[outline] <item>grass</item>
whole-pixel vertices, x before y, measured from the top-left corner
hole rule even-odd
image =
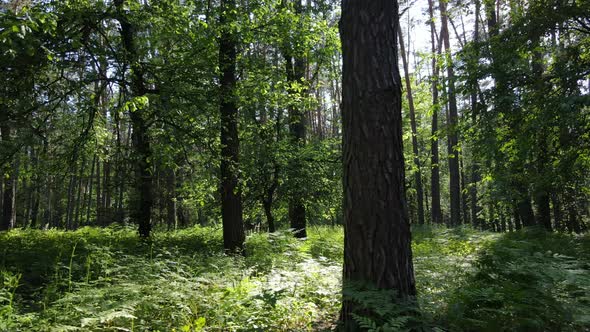
[[[18,230],[0,234],[0,331],[328,331],[335,327],[340,305],[341,271],[343,235],[341,228],[317,227],[310,229],[308,241],[295,240],[289,233],[255,234],[248,237],[246,245],[247,258],[222,256],[221,231],[199,227],[173,232],[156,232],[151,243],[140,242],[132,228],[115,227],[105,229],[84,228],[74,232]],[[536,229],[507,234],[478,232],[467,228],[449,229],[434,227],[416,227],[413,232],[413,247],[420,313],[419,326],[425,330],[472,331],[582,331],[590,329],[590,237],[546,233]],[[368,330],[383,331],[407,328],[408,320],[393,310],[384,312],[384,321],[371,321],[363,316]]]

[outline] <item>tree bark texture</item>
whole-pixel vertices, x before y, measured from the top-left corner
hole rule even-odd
[[[440,108],[438,94],[438,79],[439,71],[437,63],[437,57],[433,54],[440,54],[440,48],[436,46],[436,27],[434,21],[434,9],[433,0],[429,0],[429,10],[431,37],[431,50],[433,55],[431,60],[432,72],[432,100],[433,104],[431,132],[432,139],[431,140],[431,219],[433,224],[442,224],[443,220],[441,211],[440,182],[439,153],[438,132],[438,116]]]
[[[421,165],[419,157],[419,151],[417,137],[417,126],[415,114],[415,110],[409,71],[408,60],[405,50],[402,31],[398,29],[400,51],[405,74],[406,93],[408,101],[410,120],[412,135],[412,147],[414,158],[413,158],[416,169],[414,172],[416,191],[417,189],[418,217],[418,224],[424,224],[424,195],[422,187],[422,182]]]
[[[149,238],[151,230],[151,217],[153,201],[152,192],[152,177],[150,169],[151,150],[148,131],[148,122],[146,119],[146,109],[138,109],[130,113],[130,117],[133,130],[132,135],[132,146],[135,153],[135,202],[131,208],[130,218],[139,225],[138,229],[139,235],[143,238]],[[145,96],[147,92],[144,80],[144,69],[140,62],[139,55],[136,46],[134,27],[129,20],[123,8],[123,0],[115,0],[115,4],[118,14],[118,20],[121,26],[121,35],[127,62],[131,69],[131,97],[138,97]]]
[[[447,4],[445,0],[441,0],[439,3],[441,15],[441,33],[446,55],[450,59],[447,62],[447,88],[448,110],[448,157],[450,185],[450,225],[455,226],[461,224],[460,199],[461,199],[460,188],[459,154],[458,147],[458,114],[455,90],[455,78],[453,64],[450,60],[451,54],[448,26],[448,17]]]
[[[16,176],[17,170],[16,172],[17,163],[14,161],[9,163],[7,175],[2,177],[4,181],[3,189],[2,217],[0,224],[0,230],[9,230],[15,227],[16,219]],[[4,123],[0,129],[3,143],[10,147],[11,142],[12,128]],[[0,174],[4,175],[2,171]]]
[[[221,153],[221,183],[220,187],[222,204],[221,208],[223,229],[224,247],[227,252],[242,251],[245,238],[242,211],[242,202],[238,176],[239,164],[238,111],[236,103],[235,87],[236,83],[236,37],[231,23],[235,20],[236,0],[221,0],[220,25],[222,29],[219,44],[219,66],[221,71],[220,84]]]
[[[291,187],[289,191],[289,214],[290,226],[293,230],[296,238],[306,238],[306,209],[304,199],[305,192],[303,186],[304,183],[303,164],[298,157],[289,159],[288,169]],[[287,79],[291,86],[288,92],[292,97],[292,101],[296,100],[298,95],[303,94],[308,94],[307,89],[300,90],[293,85],[300,84],[304,84],[306,69],[306,60],[296,45],[289,45],[283,48],[283,55],[285,60]],[[301,150],[305,144],[306,134],[306,111],[301,106],[291,102],[288,108],[289,131],[293,145],[297,152]],[[303,6],[300,1],[294,1],[293,6],[296,14],[300,16],[303,15]],[[299,154],[295,152],[295,157]]]
[[[343,54],[343,93],[342,108],[343,130],[343,174],[345,238],[343,288],[356,287],[360,284],[384,290],[394,291],[398,299],[407,299],[416,294],[410,241],[411,237],[404,188],[404,162],[402,146],[401,87],[397,50],[398,8],[397,1],[385,0],[372,1],[358,0],[343,0],[340,30]],[[344,298],[341,318],[344,329],[350,331],[359,330],[350,314],[365,310],[349,298]]]

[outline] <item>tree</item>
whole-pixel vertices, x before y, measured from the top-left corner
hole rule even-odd
[[[138,230],[141,237],[146,238],[150,236],[152,226],[151,222],[152,216],[153,197],[152,188],[152,176],[150,168],[151,150],[148,130],[149,128],[149,123],[146,118],[147,109],[146,109],[148,89],[146,85],[144,76],[145,70],[141,62],[137,47],[135,28],[129,19],[128,14],[124,8],[124,0],[115,0],[115,4],[117,9],[117,18],[121,25],[121,34],[126,61],[130,67],[131,71],[130,93],[132,98],[134,98],[137,109],[130,111],[130,117],[133,129],[132,136],[132,144],[136,155],[135,170],[135,203],[131,210],[131,217],[139,226]],[[97,175],[99,179],[96,183],[100,183],[100,176]]]
[[[404,69],[406,89],[410,116],[412,139],[412,151],[414,155],[414,162],[416,169],[414,172],[416,190],[417,194],[418,210],[418,224],[424,224],[424,197],[422,185],[422,181],[421,166],[419,157],[419,153],[417,133],[417,128],[414,103],[411,86],[410,76],[408,63],[408,59],[406,55],[402,31],[398,29],[400,53]]]
[[[448,157],[450,184],[450,220],[449,225],[455,226],[461,223],[460,202],[461,195],[460,192],[459,152],[458,139],[458,118],[457,103],[455,85],[455,78],[453,64],[451,60],[452,55],[451,51],[448,26],[448,13],[446,0],[440,0],[439,4],[441,17],[441,36],[445,50],[447,74],[447,96],[448,104],[447,121]]]
[[[225,251],[234,252],[242,250],[245,237],[242,216],[242,203],[238,177],[239,167],[238,110],[237,108],[235,90],[236,80],[236,42],[235,25],[236,8],[234,0],[222,0],[220,17],[221,35],[219,41],[219,67],[221,72],[220,83],[221,155],[221,203],[224,245]]]
[[[289,191],[289,215],[290,225],[294,232],[295,237],[302,238],[307,237],[306,230],[306,209],[304,201],[303,174],[304,165],[299,157],[299,153],[305,145],[306,137],[306,124],[305,111],[302,107],[302,103],[295,101],[307,93],[305,78],[306,68],[306,60],[304,56],[305,51],[301,46],[301,42],[298,38],[302,32],[301,22],[303,21],[304,10],[302,2],[298,0],[292,2],[294,13],[299,19],[297,29],[299,33],[294,36],[294,41],[285,43],[282,47],[282,51],[285,62],[287,80],[289,84],[288,91],[291,98],[288,108],[289,133],[294,151],[293,156],[289,161],[288,169],[290,186]],[[282,7],[290,6],[290,1],[283,0]]]
[[[410,240],[410,232],[404,188],[404,161],[402,148],[401,79],[398,66],[397,33],[399,26],[397,1],[381,0],[370,1],[358,0],[343,0],[340,27],[343,57],[343,89],[342,94],[344,218],[345,229],[343,289],[345,293],[341,316],[344,329],[350,331],[357,330],[352,314],[363,310],[345,294],[350,287],[357,291],[369,287],[393,291],[397,299],[407,300],[416,294]]]
[[[440,192],[440,174],[439,159],[438,130],[438,116],[440,108],[438,88],[439,80],[438,81],[439,68],[437,62],[437,55],[440,55],[440,48],[436,44],[436,28],[434,18],[434,9],[433,0],[428,0],[431,42],[431,48],[432,58],[431,63],[432,69],[432,100],[431,147],[431,219],[433,223],[438,224],[442,223],[441,201]]]

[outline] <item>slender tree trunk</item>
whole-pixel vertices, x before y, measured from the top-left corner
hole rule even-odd
[[[32,186],[33,194],[33,200],[31,210],[30,225],[31,229],[37,227],[38,218],[40,205],[40,196],[41,180],[40,171],[38,168],[38,151],[33,150],[31,155],[31,159],[32,169],[34,170],[35,174],[33,178],[34,182]]]
[[[102,213],[103,221],[103,225],[108,226],[112,221],[112,217],[111,204],[112,198],[111,173],[111,162],[105,161],[103,165],[103,195],[102,199],[101,204],[103,208],[103,215]]]
[[[77,181],[77,175],[76,177],[77,170],[75,165],[71,167],[68,185],[67,194],[66,218],[65,228],[68,230],[72,230],[72,224],[75,200],[75,193],[74,189],[76,185]]]
[[[0,230],[9,230],[15,227],[16,221],[16,193],[17,179],[16,175],[17,171],[17,163],[14,159],[10,164],[8,172],[6,177],[4,177],[2,213],[2,219],[0,225]],[[2,121],[4,122],[0,128],[0,133],[3,143],[11,147],[12,136],[12,131],[10,126],[6,124],[8,121]],[[15,159],[17,158],[15,153]]]
[[[300,96],[309,94],[307,88],[301,89],[301,84],[305,84],[306,72],[306,60],[302,53],[301,47],[297,45],[292,45],[286,42],[280,47],[284,57],[287,80],[290,85],[288,91],[291,101],[288,107],[289,127],[289,131],[294,151],[294,158],[290,158],[287,168],[289,183],[288,197],[290,226],[296,238],[306,238],[306,211],[304,199],[305,192],[304,187],[304,166],[301,160],[297,157],[302,149],[305,145],[306,133],[306,112],[296,100],[301,98]],[[303,16],[303,4],[299,1],[292,0],[294,10],[296,15]],[[287,7],[289,0],[282,0],[282,6]]]
[[[418,224],[424,224],[424,196],[422,188],[422,183],[421,166],[419,156],[419,151],[417,137],[417,126],[416,122],[415,111],[410,79],[409,68],[403,40],[403,35],[401,29],[398,29],[400,51],[405,74],[406,92],[409,106],[410,120],[412,135],[412,147],[414,158],[414,162],[416,169],[414,172],[415,182],[417,193],[418,215]]]
[[[466,185],[465,174],[464,162],[463,153],[459,153],[460,158],[459,163],[460,161],[460,177],[461,183],[460,181],[461,189],[461,212],[463,216],[463,222],[466,224],[470,224],[471,222],[469,218],[470,216],[469,212],[467,199],[468,195],[468,189]]]
[[[340,28],[343,56],[343,171],[345,239],[343,284],[344,296],[341,319],[345,331],[361,330],[352,317],[353,313],[367,313],[367,308],[363,308],[349,297],[349,289],[357,293],[374,287],[395,292],[394,296],[401,300],[409,299],[416,294],[410,241],[411,237],[404,188],[404,161],[402,148],[401,81],[399,70],[396,37],[399,26],[397,1],[385,0],[343,0]]]
[[[431,62],[432,68],[432,111],[431,140],[431,219],[433,224],[441,224],[443,223],[441,208],[440,185],[439,151],[438,134],[438,116],[440,108],[438,97],[438,76],[439,72],[436,55],[440,54],[440,48],[437,48],[436,43],[436,29],[434,21],[434,9],[433,0],[429,0],[429,9],[431,40],[431,46],[432,58]]]
[[[521,192],[518,204],[518,208],[520,219],[524,227],[531,226],[535,225],[535,220],[531,202],[530,198],[526,192]]]
[[[520,214],[518,209],[517,207],[517,203],[515,202],[512,203],[514,225],[516,230],[519,230],[523,228],[522,222],[520,218]]]
[[[549,192],[551,191],[550,184],[546,179],[549,161],[547,148],[548,144],[546,137],[547,132],[539,132],[537,138],[537,145],[539,149],[536,165],[537,179],[534,185],[535,195],[535,204],[537,208],[537,213],[538,223],[544,227],[548,231],[552,231],[551,219],[550,202]],[[539,49],[541,47],[540,40],[534,41],[537,46],[532,55],[532,72],[535,79],[534,89],[538,99],[542,99],[545,90],[544,88],[543,73],[544,69],[543,62],[543,55]]]
[[[450,207],[451,211],[450,218],[450,225],[455,226],[461,224],[460,201],[460,179],[459,162],[458,139],[458,114],[456,97],[455,92],[455,78],[453,65],[451,59],[452,55],[449,38],[447,2],[444,0],[440,0],[439,4],[441,15],[441,35],[445,49],[446,56],[448,57],[447,62],[447,82],[448,116],[449,123],[447,124],[448,132],[448,144],[450,188]]]
[[[166,201],[167,223],[168,229],[177,229],[177,211],[176,188],[176,173],[171,167],[166,170]]]
[[[476,228],[480,228],[478,217],[478,213],[480,209],[478,202],[478,196],[477,185],[480,180],[480,174],[477,153],[474,148],[472,152],[471,175],[471,181],[469,189],[471,221],[472,225]],[[479,87],[477,76],[475,74],[471,86],[471,119],[473,128],[477,128],[477,121],[479,110],[478,99],[477,99]],[[481,4],[480,0],[475,0],[474,40],[476,51],[474,58],[473,63],[476,68],[479,63],[479,46],[477,45],[480,41],[479,34],[479,19],[481,8]]]
[[[83,159],[81,168],[78,177],[78,182],[76,186],[76,190],[75,209],[73,220],[73,229],[77,229],[79,227],[80,223],[79,214],[81,205],[82,205],[83,200],[81,196],[82,190],[82,186],[86,164],[86,158],[84,157]]]
[[[96,183],[96,208],[95,212],[96,216],[95,225],[98,226],[103,226],[102,210],[102,201],[101,197],[102,193],[101,188],[102,188],[101,183],[101,174],[100,159],[101,158],[97,157],[96,162],[96,175],[95,179]]]
[[[140,237],[145,238],[149,238],[152,226],[151,221],[153,200],[152,193],[152,179],[150,161],[152,155],[148,131],[148,122],[145,114],[147,110],[141,108],[129,113],[133,130],[132,135],[132,144],[136,157],[134,162],[135,168],[135,192],[134,203],[131,209],[131,220],[139,225],[138,230]],[[144,70],[143,66],[140,62],[140,57],[136,48],[135,33],[135,28],[128,18],[126,12],[123,7],[124,0],[114,0],[117,11],[117,18],[121,26],[121,35],[126,56],[126,60],[131,69],[131,84],[130,88],[132,97],[141,97],[146,96],[147,92],[146,86],[144,80]]]
[[[88,183],[88,188],[86,200],[87,201],[86,210],[86,217],[85,221],[86,225],[90,225],[90,215],[92,198],[93,186],[93,176],[95,168],[97,157],[95,153],[91,166],[91,170],[87,181]]]
[[[563,219],[561,203],[559,197],[557,193],[552,193],[551,196],[551,201],[553,209],[553,216],[555,224],[555,228],[560,231],[564,231],[565,228],[563,223]]]
[[[273,170],[272,181],[271,186],[267,189],[265,197],[263,197],[263,206],[264,208],[268,226],[268,231],[272,233],[276,232],[275,218],[272,214],[272,206],[274,198],[274,194],[279,185],[280,167],[278,162],[274,156],[273,158]],[[282,138],[282,134],[281,111],[276,109],[275,130],[276,128],[276,142],[279,143]]]
[[[238,176],[239,164],[238,112],[235,92],[236,78],[236,64],[237,52],[236,37],[233,26],[236,18],[236,5],[235,0],[222,0],[220,17],[221,35],[219,42],[219,66],[221,71],[220,86],[221,146],[221,186],[222,212],[224,247],[227,252],[242,251],[245,238],[244,227],[242,216],[242,202]]]

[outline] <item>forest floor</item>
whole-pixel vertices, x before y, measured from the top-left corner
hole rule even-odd
[[[312,227],[306,241],[294,240],[288,232],[273,234],[253,234],[247,238],[246,257],[227,257],[222,254],[221,230],[199,227],[171,232],[156,232],[151,243],[141,243],[133,229],[112,227],[107,229],[85,228],[73,232],[18,230],[0,234],[0,331],[325,331],[335,328],[341,297],[342,228]],[[475,231],[468,228],[449,229],[423,226],[413,229],[413,248],[420,315],[405,316],[383,304],[380,316],[361,320],[369,330],[384,331],[407,327],[438,331],[590,331],[590,235],[549,234],[537,229],[501,234]]]

